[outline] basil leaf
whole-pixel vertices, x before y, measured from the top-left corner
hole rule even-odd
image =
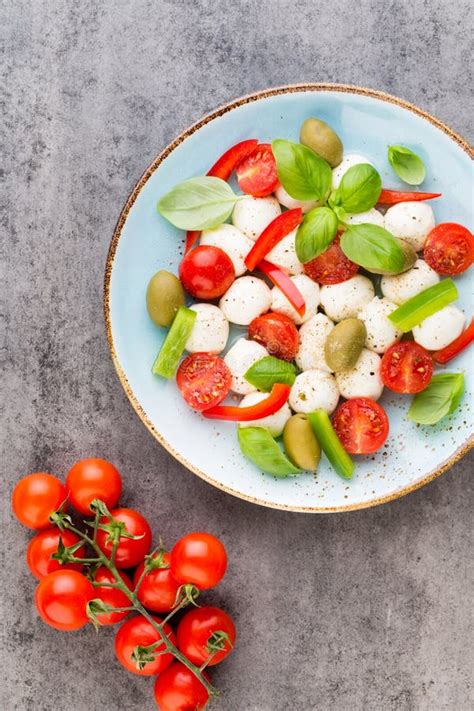
[[[159,200],[157,207],[158,212],[176,227],[187,230],[202,230],[218,226],[230,216],[235,203],[240,198],[233,193],[231,186],[225,181],[215,177],[204,176],[187,180],[177,185]]]
[[[256,465],[260,470],[278,477],[285,477],[289,475],[297,475],[302,471],[294,466],[285,455],[267,429],[259,427],[238,427],[238,440],[242,453]]]
[[[375,269],[394,274],[399,273],[404,269],[405,261],[404,253],[399,242],[393,235],[383,228],[374,224],[364,223],[357,225],[349,225],[341,237],[340,246],[346,256],[355,263],[367,269]]]
[[[346,171],[338,188],[331,193],[329,200],[331,206],[342,208],[348,214],[365,212],[375,206],[382,190],[382,182],[379,174],[371,164],[357,164]]]
[[[297,256],[300,262],[305,263],[318,256],[327,249],[337,233],[338,219],[333,211],[327,207],[316,207],[307,213],[299,227],[296,235],[295,246]]]
[[[422,424],[431,425],[436,423],[444,417],[454,412],[458,406],[464,393],[464,374],[460,373],[443,373],[434,376],[426,389],[416,395],[413,400],[408,412],[408,418],[415,422]]]
[[[388,146],[388,159],[395,173],[405,182],[411,185],[418,185],[423,182],[426,173],[425,166],[421,158],[409,149],[403,146]]]
[[[244,375],[244,377],[248,382],[256,387],[259,391],[269,392],[275,383],[279,383],[293,385],[296,377],[296,368],[292,364],[272,356],[265,356],[250,367]]]
[[[425,289],[406,301],[396,309],[390,313],[388,317],[395,327],[403,332],[409,332],[416,326],[420,324],[427,318],[436,313],[449,304],[457,300],[459,295],[456,285],[452,279],[448,278],[441,281]]]
[[[332,170],[328,163],[309,148],[301,144],[297,144],[283,139],[277,139],[272,142],[272,149],[276,162],[278,177],[282,185],[291,197],[300,200],[318,200],[325,203],[330,189],[332,174]]]

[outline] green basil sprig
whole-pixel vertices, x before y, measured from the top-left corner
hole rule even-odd
[[[305,263],[315,258],[327,249],[333,240],[337,232],[338,220],[334,212],[329,207],[316,207],[307,213],[299,227],[296,235],[295,246],[297,256],[300,262]]]
[[[462,398],[464,391],[464,373],[443,373],[434,376],[426,389],[416,395],[413,400],[408,412],[408,418],[420,424],[431,425],[435,424],[445,416],[453,413],[457,408]]]
[[[158,212],[176,227],[187,230],[202,230],[216,227],[229,217],[236,202],[241,196],[236,196],[227,182],[219,178],[205,176],[186,180],[178,184],[159,200],[157,207]]]
[[[261,391],[270,392],[275,383],[279,383],[293,385],[296,377],[296,370],[295,365],[272,356],[266,356],[253,364],[247,371],[244,376],[249,383]]]
[[[425,166],[421,158],[411,150],[403,146],[398,145],[388,146],[388,159],[395,173],[405,182],[411,185],[418,185],[423,182],[426,173]]]
[[[284,454],[277,443],[266,428],[259,427],[238,427],[238,440],[242,453],[256,465],[260,470],[278,477],[294,476],[300,474],[301,470],[294,466]]]
[[[349,168],[343,176],[340,184],[337,189],[332,192],[329,198],[329,205],[334,208],[349,214],[365,212],[375,206],[380,195],[382,187],[381,177],[374,167],[369,164],[359,164]]]
[[[349,259],[366,269],[382,270],[387,273],[397,274],[404,270],[405,262],[405,256],[399,242],[390,232],[379,226],[367,223],[356,225],[347,225],[345,231],[341,237],[340,244],[342,250]]]
[[[306,146],[282,139],[277,139],[272,142],[272,150],[275,157],[278,177],[282,185],[291,197],[300,200],[318,200],[322,203],[326,201],[331,186],[332,172],[331,168],[326,161]]]

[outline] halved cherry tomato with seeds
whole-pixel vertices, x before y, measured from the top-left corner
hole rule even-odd
[[[250,339],[261,343],[271,355],[284,360],[291,361],[295,358],[299,348],[299,336],[298,331],[292,319],[284,314],[270,312],[256,318],[250,323],[248,334]]]
[[[474,261],[474,237],[468,229],[461,225],[454,223],[444,223],[438,225],[430,231],[427,237],[423,252],[424,258],[428,265],[438,273],[444,275],[457,275],[467,270]]]
[[[339,244],[339,237],[337,236],[327,250],[314,259],[304,264],[304,272],[314,281],[323,285],[331,285],[340,283],[346,281],[354,276],[359,271],[359,266],[350,260],[343,252]]]
[[[73,546],[82,540],[73,532],[66,530],[61,531],[57,528],[52,528],[40,532],[32,538],[28,546],[26,558],[28,566],[33,575],[38,579],[42,579],[48,574],[61,569],[72,569],[80,572],[83,568],[82,564],[74,563],[68,563],[62,564],[57,560],[52,558],[52,555],[57,552],[60,539],[65,547]],[[79,558],[84,558],[86,553],[84,545],[82,545],[75,551],[74,555]]]
[[[368,398],[361,397],[348,400],[338,407],[333,417],[333,426],[345,450],[352,454],[367,454],[375,452],[384,444],[389,432],[389,420],[384,410],[378,403]]]
[[[213,246],[199,246],[184,256],[179,267],[179,276],[186,291],[196,298],[205,300],[218,298],[224,294],[235,279],[235,271],[230,257],[221,249]]]
[[[238,182],[241,189],[244,193],[257,197],[264,197],[273,193],[279,184],[275,160],[270,144],[260,144],[245,158],[238,164],[236,169]]]
[[[426,388],[431,380],[433,372],[433,364],[431,356],[422,346],[414,342],[408,341],[395,344],[388,349],[382,357],[381,366],[381,375],[384,385],[396,393],[413,394],[420,392]]]
[[[178,369],[176,377],[177,385],[184,399],[191,408],[202,412],[220,403],[227,395],[230,389],[232,381],[232,375],[227,365],[222,358],[216,355],[205,353],[194,353],[183,360]]]

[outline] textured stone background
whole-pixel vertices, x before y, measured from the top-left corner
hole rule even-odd
[[[60,634],[39,623],[32,606],[34,583],[23,563],[28,534],[10,518],[9,497],[13,482],[26,471],[46,468],[62,476],[75,459],[93,454],[110,458],[123,471],[127,491],[124,503],[140,508],[170,543],[187,530],[204,527],[223,537],[229,549],[232,567],[212,600],[224,602],[237,621],[241,638],[233,656],[214,675],[225,695],[214,707],[223,711],[436,711],[473,709],[469,624],[472,610],[472,456],[430,486],[390,505],[366,511],[323,517],[260,509],[216,491],[181,467],[152,439],[133,412],[117,380],[107,350],[102,317],[102,285],[105,256],[117,215],[133,184],[156,153],[183,128],[219,104],[256,89],[293,82],[328,81],[354,83],[386,90],[417,103],[469,138],[472,113],[468,0],[358,0],[315,3],[311,0],[94,0],[1,0],[1,24],[5,111],[3,116],[2,275],[4,343],[2,492],[3,613],[0,707],[6,711],[50,711],[59,707],[76,711],[152,709],[151,681],[125,674],[113,658],[112,631]]]

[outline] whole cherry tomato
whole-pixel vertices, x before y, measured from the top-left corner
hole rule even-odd
[[[389,421],[384,409],[377,402],[365,397],[358,397],[347,400],[339,406],[333,416],[333,426],[343,446],[347,452],[354,454],[367,454],[375,452],[384,444],[389,432]]]
[[[198,246],[183,257],[179,269],[179,275],[183,285],[187,292],[196,298],[206,300],[218,298],[226,292],[235,278],[235,271],[230,257],[221,249],[213,246]]]
[[[181,584],[174,579],[169,568],[171,557],[169,553],[163,554],[163,564],[169,567],[161,568],[156,568],[147,573],[144,577],[137,591],[137,596],[139,600],[146,608],[155,612],[165,613],[173,609]],[[134,575],[134,585],[136,586],[144,570],[145,563],[143,561],[137,568]]]
[[[122,491],[122,480],[118,471],[110,462],[96,458],[88,458],[76,462],[70,470],[66,479],[66,487],[70,504],[80,513],[86,516],[91,516],[90,503],[95,499],[101,499],[110,510],[117,505]]]
[[[202,532],[195,532],[185,536],[176,543],[171,552],[171,573],[176,580],[181,583],[192,583],[200,589],[206,589],[211,588],[218,584],[225,574],[227,566],[227,556],[225,548],[219,539],[208,533]]]
[[[116,550],[115,563],[118,568],[129,568],[134,567],[141,562],[150,549],[152,541],[152,534],[151,529],[146,519],[138,512],[132,509],[126,508],[118,508],[111,511],[111,515],[113,519],[124,524],[127,533],[138,537],[136,538],[129,538],[122,535]],[[113,548],[113,544],[110,532],[99,528],[97,535],[96,541],[101,550],[106,556],[110,557]],[[100,525],[114,525],[110,521],[109,517],[104,516],[100,518]]]
[[[146,620],[143,616],[139,615],[130,619],[123,623],[117,632],[115,639],[115,652],[118,660],[127,670],[135,674],[144,676],[160,674],[172,663],[173,657],[171,653],[159,654],[151,662],[147,662],[142,669],[138,669],[135,661],[132,657],[135,647],[139,646],[148,646],[155,643],[161,639],[160,635],[155,629],[150,622]],[[176,644],[176,638],[169,624],[164,627],[167,636],[173,644]],[[156,649],[157,653],[161,651],[165,644],[161,643]],[[153,617],[156,622],[161,623],[161,619],[157,617]]]
[[[77,535],[70,531],[66,530],[61,531],[57,528],[51,528],[42,531],[35,535],[31,540],[28,546],[26,557],[28,566],[33,575],[38,579],[42,579],[47,575],[57,570],[67,569],[81,571],[83,566],[77,563],[68,563],[62,564],[57,560],[52,558],[52,554],[57,552],[60,539],[65,547],[73,546],[81,540]],[[83,558],[86,554],[85,548],[82,544],[75,552],[74,555],[79,558]]]
[[[171,666],[158,676],[155,683],[154,690],[155,701],[160,711],[202,711],[206,706],[209,699],[209,694],[205,687],[193,673],[185,666],[179,662],[174,662]]]
[[[40,581],[35,591],[35,604],[40,617],[49,625],[59,630],[66,631],[71,631],[79,629],[86,625],[89,621],[86,611],[86,606],[95,596],[95,592],[91,582],[82,574],[74,570],[59,570],[49,574]]]
[[[200,607],[191,610],[181,620],[177,629],[177,638],[178,646],[185,656],[196,665],[200,666],[209,659],[208,666],[212,666],[221,662],[232,650],[235,643],[236,633],[235,625],[229,615],[219,608],[213,607]],[[212,645],[219,636],[219,633],[223,633],[222,641],[223,649],[213,654]]]
[[[117,608],[129,607],[132,603],[125,593],[119,589],[100,585],[95,588],[95,597],[107,604]],[[126,610],[119,612],[114,612],[97,614],[97,620],[102,625],[112,625],[122,621],[129,613]],[[94,583],[116,583],[114,575],[104,566],[100,566],[94,574]],[[129,577],[121,571],[118,572],[122,580],[129,589],[133,589],[132,583]]]
[[[262,344],[271,355],[284,360],[291,361],[295,358],[299,348],[299,336],[298,331],[292,319],[286,315],[270,312],[256,318],[249,324],[249,339],[256,341]]]
[[[15,486],[12,497],[12,508],[17,519],[24,525],[31,529],[37,530],[49,527],[51,523],[48,516],[58,510],[66,498],[66,489],[60,480],[48,473],[32,473],[22,478]]]

